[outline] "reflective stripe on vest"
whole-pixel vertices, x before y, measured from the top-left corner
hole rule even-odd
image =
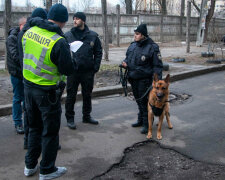
[[[40,28],[36,26],[26,31],[26,32],[23,37],[22,41],[24,53],[23,62],[23,74],[25,79],[34,83],[41,85],[55,85],[60,79],[61,78],[56,65],[51,61],[50,57],[51,51],[54,45],[58,40],[63,38],[54,32],[51,32]]]

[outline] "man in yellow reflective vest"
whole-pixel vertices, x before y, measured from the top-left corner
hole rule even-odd
[[[61,104],[60,99],[61,97],[58,92],[58,85],[62,78],[62,74],[67,76],[73,73],[75,66],[71,58],[70,51],[68,43],[65,39],[61,28],[63,28],[68,19],[68,11],[62,4],[55,4],[50,8],[48,15],[48,20],[44,20],[38,17],[30,20],[30,29],[26,31],[22,38],[23,52],[23,67],[24,85],[25,101],[28,118],[29,129],[28,146],[28,150],[25,157],[25,165],[24,172],[25,176],[33,176],[37,171],[38,158],[42,152],[42,159],[40,163],[40,171],[39,178],[40,180],[57,178],[66,172],[66,167],[56,167],[55,164],[59,142],[59,133],[61,117]]]

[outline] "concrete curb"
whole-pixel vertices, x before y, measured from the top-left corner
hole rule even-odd
[[[221,64],[223,65],[218,65],[210,67],[202,68],[201,68],[197,70],[183,71],[185,72],[171,74],[171,82],[173,82],[189,78],[205,74],[213,72],[222,71],[224,71],[225,69],[225,64]],[[121,85],[117,85],[113,86],[109,86],[100,88],[96,88],[93,90],[92,97],[98,97],[116,94],[121,94],[123,93],[123,89]],[[8,104],[6,105],[0,105],[0,117],[2,116],[11,115],[12,111],[12,104]],[[78,91],[77,100],[81,100],[82,98],[81,92],[79,92]],[[66,94],[64,94],[62,98],[62,102],[64,103],[66,98]]]

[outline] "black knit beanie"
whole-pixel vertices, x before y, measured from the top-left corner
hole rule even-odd
[[[76,17],[80,19],[84,22],[86,21],[86,15],[82,12],[76,12],[73,17],[73,20],[75,16]]]
[[[140,24],[134,31],[134,32],[138,32],[145,36],[146,38],[148,36],[147,29],[147,28],[146,24]]]
[[[37,8],[32,12],[31,16],[32,18],[37,17],[39,17],[43,19],[47,19],[47,14],[45,10],[41,8]]]
[[[55,20],[53,21],[61,22],[63,23],[68,21],[68,12],[66,7],[61,4],[56,4],[54,5],[50,8],[50,9],[48,13],[48,19]]]

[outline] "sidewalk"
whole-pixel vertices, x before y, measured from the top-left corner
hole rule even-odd
[[[206,45],[201,46],[203,47],[197,47],[196,48],[195,43],[192,42],[190,46],[190,53],[186,53],[186,45],[182,45],[181,42],[173,43],[169,45],[167,44],[158,44],[160,48],[162,58],[177,57],[182,57],[182,58],[199,55],[200,57],[202,52],[207,52],[208,50],[208,46]],[[122,60],[124,60],[125,59],[126,51],[129,45],[129,44],[127,45],[122,45],[122,47],[113,47],[109,49],[109,61],[102,61],[103,64],[120,64]],[[220,53],[220,52],[217,48],[215,51]]]
[[[5,69],[5,61],[4,60],[0,60],[0,70],[3,69]]]

